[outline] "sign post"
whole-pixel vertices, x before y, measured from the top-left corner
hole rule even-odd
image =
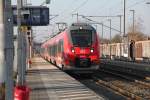
[[[0,99],[4,99],[4,88],[5,74],[5,68],[4,70],[5,67],[4,60],[5,62],[4,57],[4,23],[3,19],[4,15],[3,7],[4,5],[3,4],[3,0],[0,0],[0,32],[1,30],[0,39]]]
[[[14,53],[13,53],[14,48],[13,43],[13,26],[12,13],[11,4],[11,0],[0,0],[0,32],[1,30],[0,39],[0,87],[3,83],[5,87],[5,97],[6,98],[0,98],[0,99],[5,100],[3,99],[8,100],[13,100],[13,59]],[[2,95],[4,92],[4,91],[0,91],[3,92]],[[2,90],[4,90],[3,88]]]
[[[17,13],[18,18],[17,16],[18,31],[18,50],[17,54],[18,52],[17,57],[18,55],[17,59],[18,57],[17,63],[18,61],[17,65],[18,71],[18,78],[17,82],[18,80],[18,85],[21,86],[23,86],[25,81],[24,73],[23,66],[23,34],[21,28],[21,16],[22,4],[22,0],[17,0],[17,11],[18,15]]]

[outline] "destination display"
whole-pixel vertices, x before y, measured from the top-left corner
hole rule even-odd
[[[22,7],[21,16],[21,23],[22,25],[33,26],[45,26],[49,24],[49,8],[48,8],[44,6],[27,6],[23,8]],[[13,21],[14,25],[17,25],[17,8],[16,6],[12,6],[13,14]]]

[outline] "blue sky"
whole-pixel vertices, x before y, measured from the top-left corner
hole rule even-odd
[[[45,39],[45,36],[50,35],[56,28],[54,29],[55,26],[57,26],[53,24],[57,22],[62,22],[71,23],[76,21],[76,16],[72,17],[72,14],[77,13],[84,15],[123,15],[123,0],[51,0],[51,4],[47,5],[50,9],[50,14],[58,14],[59,16],[51,21],[51,23],[52,25],[40,28],[36,27],[34,27],[35,32],[37,36],[37,39],[41,38],[43,36]],[[146,2],[150,2],[150,0],[126,0],[126,8],[126,31],[128,31],[128,27],[132,24],[132,14],[130,10],[135,10],[135,20],[136,22],[140,22],[142,26],[142,32],[148,35],[150,35],[150,27],[149,29],[150,23],[150,15],[149,11],[150,9],[150,5],[145,4]],[[92,18],[92,20],[94,20],[98,22],[103,22],[104,24],[109,26],[109,23],[108,18]],[[119,18],[112,18],[112,27],[118,29],[119,31]],[[28,3],[32,3],[32,5],[40,5],[45,0],[28,0]],[[109,37],[109,29],[105,28],[104,29],[104,37]],[[101,32],[101,26],[99,25],[97,27],[99,35]],[[112,31],[113,36],[119,32]],[[80,22],[81,21],[85,21],[83,18],[79,17]],[[13,0],[12,3],[15,4],[16,2],[17,1]],[[43,33],[44,31],[44,34],[40,35],[39,34]],[[123,26],[122,29],[123,31]]]

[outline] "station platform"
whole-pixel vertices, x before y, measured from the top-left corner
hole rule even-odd
[[[60,70],[56,67],[47,62],[43,59],[40,57],[34,57],[32,60],[32,64],[26,75],[26,80],[27,84],[31,90],[30,93],[30,100],[104,100],[106,99],[102,97],[93,92],[93,91],[82,84],[78,81],[73,78],[64,72]]]

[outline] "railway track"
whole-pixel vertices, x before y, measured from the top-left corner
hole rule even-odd
[[[128,98],[136,100],[149,100],[150,98],[150,83],[144,80],[139,80],[133,76],[132,76],[121,74],[111,71],[109,71],[103,70],[99,72],[99,74],[97,73],[93,78],[94,81],[95,79],[96,84],[101,85],[103,85],[127,97]],[[103,76],[102,74],[103,72]]]
[[[86,81],[82,83],[84,84],[88,86],[89,86],[89,85],[86,84],[91,83],[91,79],[92,80],[92,84],[91,86],[90,84],[90,88],[92,87],[93,84],[93,87],[95,87],[95,83],[97,85],[97,88],[94,89],[99,89],[98,87],[102,87],[100,86],[104,87],[109,90],[114,92],[115,93],[116,93],[123,96],[124,97],[128,100],[150,100],[150,82],[144,79],[141,79],[141,77],[137,77],[133,75],[133,77],[131,74],[119,73],[116,71],[105,70],[101,70],[97,72],[90,78],[88,79],[90,80],[85,79]],[[78,80],[82,82],[83,81],[85,80],[82,77],[80,80],[80,76],[78,76],[79,78]],[[97,91],[99,90],[95,90],[93,91]],[[107,98],[107,93],[106,96]],[[98,94],[100,94],[99,92]]]
[[[101,69],[110,70],[114,72],[115,71],[123,73],[132,75],[133,76],[142,77],[140,78],[145,78],[145,79],[150,81],[150,68],[149,70],[150,66],[149,65],[145,65],[141,64],[143,65],[138,65],[137,63],[137,65],[130,63],[131,64],[125,63],[111,62],[109,62],[105,61],[107,62],[103,61],[101,63],[101,68],[100,66]]]
[[[140,84],[150,88],[150,83],[149,79],[148,79],[144,77],[143,78],[143,79],[140,78],[143,76],[140,76],[140,77],[135,75],[135,73],[132,77],[131,75],[133,74],[129,74],[129,76],[127,73],[123,73],[113,70],[100,70],[100,71],[113,75],[127,80]]]
[[[92,90],[97,94],[104,97],[106,100],[127,100],[126,97],[125,97],[121,94],[116,92],[115,93],[113,89],[112,91],[112,89],[108,88],[102,84],[97,84],[96,78],[95,80],[93,77],[89,77],[89,75],[83,75],[83,76],[78,74],[78,75],[73,74],[73,76],[71,73],[71,77],[72,76],[86,86]]]
[[[139,100],[140,100],[142,99],[143,98],[135,94],[125,90],[120,87],[114,85],[109,83],[109,82],[104,81],[97,78],[93,78],[95,79],[97,84],[99,85],[103,85],[121,94],[128,98]]]

